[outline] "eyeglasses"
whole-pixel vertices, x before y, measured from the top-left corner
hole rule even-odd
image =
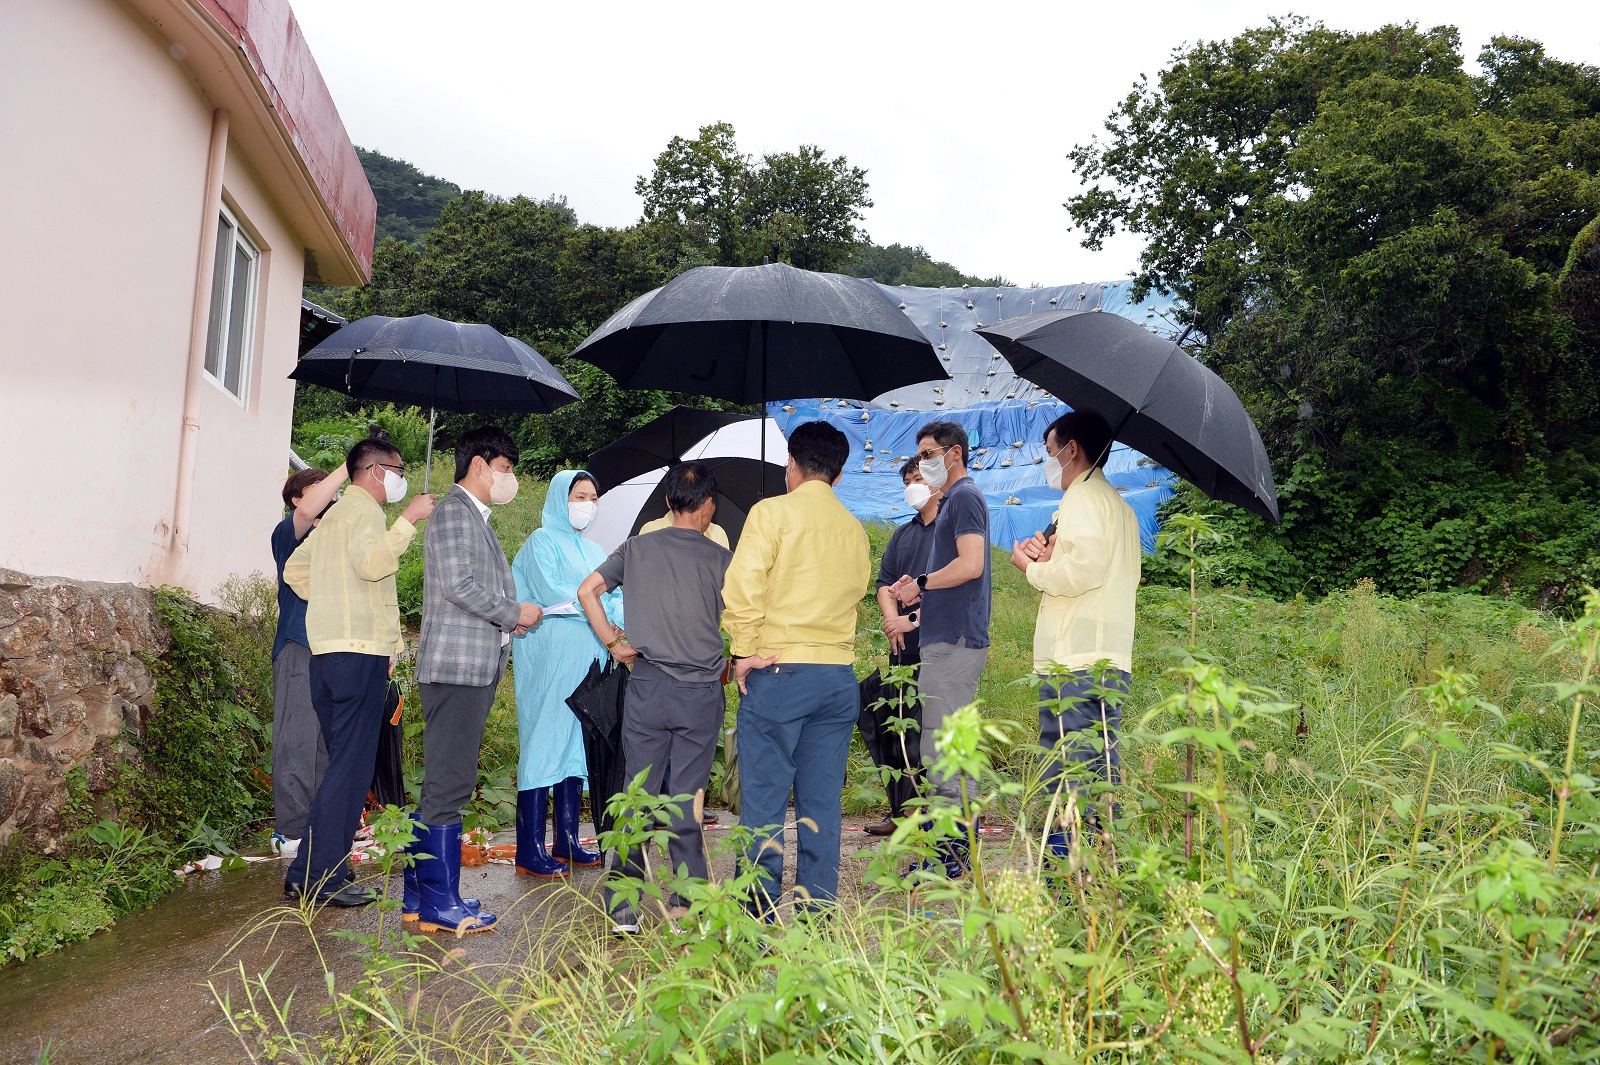
[[[392,470],[402,475],[405,473],[405,464],[392,464],[380,462],[374,462],[369,464],[366,468],[371,468],[374,466]]]
[[[941,453],[948,450],[955,445],[933,449],[920,451],[917,456],[921,461],[931,460]]]

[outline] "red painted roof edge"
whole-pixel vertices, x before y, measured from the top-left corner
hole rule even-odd
[[[342,119],[287,0],[197,0],[239,44],[293,142],[328,213],[344,237],[360,267],[363,279],[370,278],[376,225],[376,201]]]

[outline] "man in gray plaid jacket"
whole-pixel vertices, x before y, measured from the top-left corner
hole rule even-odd
[[[510,639],[541,622],[540,606],[516,601],[512,571],[488,519],[491,504],[505,504],[515,496],[518,484],[513,468],[520,454],[514,442],[500,428],[482,427],[462,434],[456,445],[456,484],[436,505],[424,537],[424,601],[416,674],[424,719],[424,776],[417,813],[419,836],[411,851],[429,856],[407,868],[403,918],[419,920],[422,931],[476,932],[491,929],[498,918],[459,894],[462,811],[476,788],[480,748],[488,715],[508,660]]]

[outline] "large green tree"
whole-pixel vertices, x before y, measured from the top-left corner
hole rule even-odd
[[[773,153],[756,160],[738,149],[734,127],[724,122],[702,127],[695,138],[674,137],[656,160],[651,174],[638,178],[635,189],[644,201],[644,220],[684,228],[710,251],[718,265],[743,266],[774,260],[810,270],[839,271],[849,263],[867,239],[857,225],[863,209],[871,206],[865,170],[850,165],[844,156],[830,157],[819,147],[805,144],[793,152]]]
[[[1176,291],[1195,311],[1203,356],[1239,390],[1261,427],[1279,474],[1287,520],[1275,533],[1240,523],[1234,572],[1276,590],[1323,589],[1366,576],[1398,592],[1463,583],[1504,591],[1536,586],[1547,600],[1569,594],[1570,576],[1597,557],[1594,441],[1600,349],[1563,277],[1580,230],[1600,212],[1600,71],[1554,60],[1533,42],[1497,37],[1479,56],[1480,73],[1467,72],[1454,29],[1390,26],[1371,33],[1345,33],[1293,19],[1181,51],[1153,82],[1141,80],[1108,120],[1106,137],[1071,154],[1086,187],[1066,205],[1093,247],[1121,228],[1147,237],[1137,282]]]

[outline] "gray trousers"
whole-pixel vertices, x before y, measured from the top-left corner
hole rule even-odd
[[[1040,746],[1047,750],[1043,781],[1047,787],[1059,788],[1063,776],[1074,791],[1085,778],[1096,779],[1112,784],[1120,784],[1120,723],[1122,698],[1128,691],[1132,677],[1126,672],[1111,669],[1102,674],[1087,669],[1056,678],[1042,677],[1039,692]],[[1080,798],[1086,823],[1097,823],[1094,802]]]
[[[633,666],[626,693],[622,731],[622,750],[627,781],[647,769],[644,791],[659,796],[692,795],[708,786],[711,767],[726,712],[723,687],[718,681],[696,682],[681,681],[640,657]],[[667,845],[671,870],[685,868],[690,877],[704,879],[708,874],[700,820],[689,803],[684,803],[677,816],[669,818],[667,827],[673,834]],[[648,880],[644,848],[636,848],[613,861],[613,874]],[[608,909],[613,892],[607,889]],[[602,803],[610,797],[591,797]]]
[[[453,825],[462,821],[462,811],[477,789],[479,758],[487,719],[495,698],[498,685],[469,686],[439,683],[423,683],[419,685],[424,721],[424,774],[418,809],[418,817],[427,825]]]
[[[311,697],[309,647],[289,641],[272,661],[274,715],[273,719],[271,765],[276,832],[288,839],[303,838],[311,803],[327,766],[328,754]]]
[[[950,715],[972,703],[976,697],[979,681],[987,662],[988,648],[969,647],[963,642],[922,644],[919,689],[922,702],[921,754],[924,765],[930,765],[936,760],[936,734]],[[930,771],[929,778],[937,794],[959,801],[961,794],[960,777],[945,779]],[[976,782],[968,779],[969,795]]]

